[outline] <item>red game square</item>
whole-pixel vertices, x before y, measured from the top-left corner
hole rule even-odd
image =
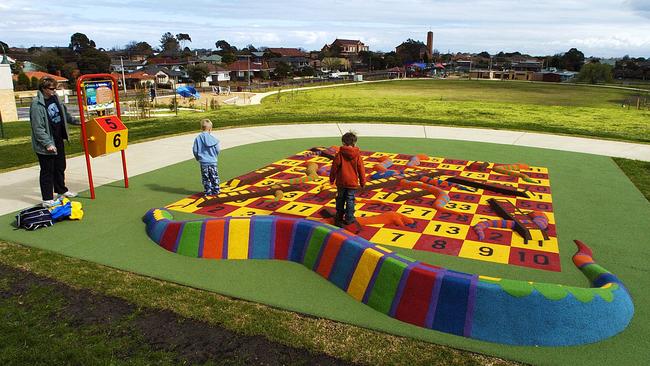
[[[411,205],[421,207],[430,208],[434,208],[435,198],[421,197],[417,197],[405,201],[406,206],[407,205]]]
[[[442,163],[443,164],[462,165],[467,165],[468,161],[464,160],[448,159],[444,159]]]
[[[401,230],[415,232],[423,232],[425,228],[426,228],[430,221],[428,220],[417,219],[411,218],[414,220],[413,224],[401,226],[397,225],[384,225],[384,228]]]
[[[518,177],[511,176],[507,175],[504,175],[493,173],[489,175],[488,180],[498,182],[502,182],[517,183],[518,181]]]
[[[480,242],[484,242],[497,244],[506,245],[510,246],[510,244],[513,233],[512,231],[502,230],[496,230],[491,228],[487,228],[483,230],[485,236],[483,240],[479,240],[478,236],[472,227],[468,232],[466,239],[475,241]]]
[[[546,270],[559,272],[561,270],[559,254],[557,253],[545,252],[521,248],[511,247],[509,260],[509,264]]]
[[[439,211],[435,213],[434,220],[436,221],[440,221],[452,223],[463,224],[467,225],[471,224],[473,218],[473,214],[462,213],[464,214]]]
[[[454,201],[467,202],[472,203],[476,203],[480,202],[480,195],[476,194],[466,193],[462,192],[454,192],[449,194],[450,199]]]
[[[479,204],[477,209],[475,213],[477,215],[496,216],[500,216],[490,207],[492,206],[488,205]]]
[[[364,211],[380,213],[393,212],[397,212],[401,205],[399,204],[388,203],[378,202],[371,202],[365,203],[362,208]]]
[[[413,248],[413,249],[433,252],[443,254],[457,256],[460,251],[463,244],[463,240],[445,237],[423,234],[418,240]]]
[[[355,234],[369,241],[380,229],[381,228],[376,227],[366,226],[361,226],[361,231]]]
[[[203,207],[193,213],[207,216],[218,217],[224,216],[236,210],[241,207],[225,204],[210,205],[212,206]]]
[[[552,212],[553,208],[552,203],[548,202],[542,202],[526,200],[518,198],[516,202],[516,207],[521,209],[539,211]]]

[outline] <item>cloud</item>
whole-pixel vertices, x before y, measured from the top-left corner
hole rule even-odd
[[[78,32],[84,33],[101,47],[123,46],[131,41],[145,41],[155,47],[159,46],[160,37],[165,32],[190,34],[192,41],[189,47],[212,48],[217,40],[224,39],[236,46],[302,47],[309,50],[316,50],[338,38],[360,39],[374,51],[389,51],[408,38],[425,41],[428,30],[434,31],[434,46],[441,51],[497,52],[501,50],[524,52],[537,55],[564,52],[572,47],[583,47],[585,54],[593,53],[598,56],[613,56],[627,54],[648,57],[650,53],[646,34],[650,34],[650,0],[548,0],[536,2],[505,0],[406,0],[334,0],[308,3],[284,0],[262,2],[255,0],[223,1],[195,0],[190,4],[173,0],[161,0],[155,5],[145,0],[114,0],[102,3],[83,3],[61,0],[55,3],[32,0],[0,0],[0,38],[11,45],[67,45],[71,34]]]

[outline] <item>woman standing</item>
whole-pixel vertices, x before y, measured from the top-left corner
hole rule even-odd
[[[68,113],[65,105],[60,102],[56,94],[57,81],[50,77],[44,77],[40,80],[37,95],[33,100],[30,109],[30,119],[32,134],[32,144],[39,161],[40,169],[39,183],[44,207],[52,206],[55,201],[54,193],[67,197],[75,197],[76,193],[69,191],[65,184],[65,174],[66,164],[64,140],[68,140],[68,135],[67,123],[75,123],[73,117]]]

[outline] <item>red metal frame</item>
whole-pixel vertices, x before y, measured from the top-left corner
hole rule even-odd
[[[78,77],[76,84],[78,104],[80,113],[81,131],[82,138],[87,168],[91,199],[95,199],[95,194],[90,161],[90,156],[88,152],[88,144],[86,128],[86,118],[84,106],[85,104],[82,98],[82,91],[81,84],[85,81],[97,79],[109,79],[113,82],[113,87],[115,107],[118,118],[121,118],[121,112],[119,100],[119,92],[117,79],[113,76],[109,74],[87,74]],[[128,176],[127,172],[125,151],[121,149],[121,154],[125,188],[128,188]]]

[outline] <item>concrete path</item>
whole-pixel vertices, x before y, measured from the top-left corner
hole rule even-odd
[[[533,133],[484,129],[413,125],[383,124],[352,124],[325,124],[279,125],[223,129],[215,132],[226,149],[251,143],[293,138],[326,137],[340,136],[343,131],[354,130],[361,136],[393,136],[474,141],[562,150],[633,159],[646,161],[650,161],[650,145]],[[126,153],[129,176],[134,176],[193,158],[191,148],[195,133],[129,145]],[[33,166],[0,174],[0,215],[16,211],[41,202],[38,180],[39,166]],[[122,179],[120,153],[91,159],[94,181],[96,186]],[[84,155],[67,159],[66,182],[71,191],[83,191],[88,189],[85,159]],[[292,131],[291,135],[287,135],[286,131]]]

